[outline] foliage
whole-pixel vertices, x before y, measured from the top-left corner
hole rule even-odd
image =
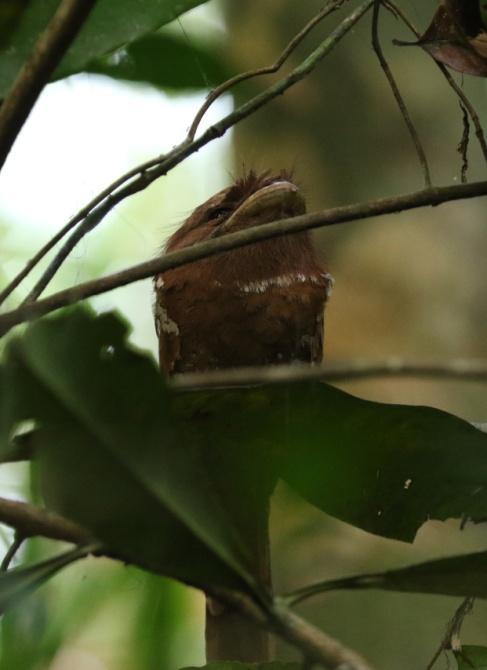
[[[37,426],[34,443],[47,505],[82,524],[106,545],[106,551],[147,569],[203,587],[225,586],[251,592],[259,590],[246,537],[246,517],[263,511],[276,479],[283,477],[323,510],[373,532],[387,536],[410,538],[427,518],[445,518],[456,515],[485,516],[487,507],[484,494],[473,495],[485,487],[484,452],[487,447],[487,435],[449,414],[433,409],[395,406],[361,400],[322,383],[179,394],[168,389],[152,361],[126,344],[127,326],[113,314],[96,315],[86,308],[75,308],[34,323],[8,346],[0,380],[10,391],[1,395],[1,448],[6,449],[19,421],[32,420]],[[337,588],[382,588],[404,591],[487,596],[483,553],[422,564],[382,575],[358,577],[310,589],[309,593]],[[30,580],[31,568],[25,570],[25,580]],[[459,447],[462,451],[461,464],[457,457]]]
[[[205,2],[205,0],[152,0],[134,3],[127,0],[115,3],[110,0],[100,0],[54,74],[55,80],[84,70],[96,59],[133,42],[170,22],[189,9]],[[29,2],[16,4],[15,12],[5,14],[4,22],[0,24],[0,58],[0,97],[5,96],[25,60],[30,53],[40,32],[45,28],[59,4],[58,0],[33,0]],[[140,54],[143,44],[134,48],[134,54]],[[146,82],[147,72],[139,78]],[[158,48],[160,53],[164,43],[160,41]],[[170,78],[174,83],[174,75]]]

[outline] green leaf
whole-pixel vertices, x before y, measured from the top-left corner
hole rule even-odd
[[[139,0],[135,3],[130,0],[99,0],[83,27],[54,74],[54,80],[83,70],[94,60],[150,33],[175,19],[180,15],[198,5],[203,4],[207,0]],[[15,21],[7,22],[8,33],[0,34],[0,98],[5,96],[25,60],[29,55],[40,33],[48,24],[59,4],[59,0],[30,0],[24,11],[15,15]]]
[[[24,415],[29,411],[39,425],[35,438],[46,500],[52,507],[83,525],[120,555],[141,566],[202,586],[209,583],[243,588],[243,580],[254,586],[252,555],[226,501],[212,479],[213,459],[203,451],[204,444],[186,423],[185,417],[179,422],[174,419],[171,401],[162,378],[153,361],[126,346],[126,325],[115,316],[106,314],[98,317],[86,309],[78,308],[32,324],[21,337],[11,342],[7,350],[8,368],[18,372],[18,383],[12,378],[11,386],[24,403]],[[230,495],[234,488],[229,486],[226,492]]]
[[[230,77],[229,69],[208,45],[193,38],[189,41],[166,33],[148,35],[112,54],[93,62],[87,67],[87,71],[104,75],[123,80],[148,83],[156,87],[176,90],[210,88]]]
[[[412,540],[418,528],[429,518],[440,519],[467,516],[475,519],[487,516],[487,435],[466,422],[447,413],[432,408],[384,404],[362,400],[325,384],[308,384],[270,391],[275,397],[275,427],[281,426],[279,436],[283,457],[281,474],[285,480],[310,502],[326,512],[372,533],[404,540]]]
[[[342,589],[376,589],[400,592],[432,594],[455,596],[487,598],[487,551],[473,553],[428,561],[403,568],[379,573],[374,573],[321,582],[304,587],[285,597],[286,600],[293,604],[325,592]]]
[[[458,665],[458,670],[487,670],[487,648],[485,647],[470,645],[465,645],[458,651],[453,651]]]
[[[80,547],[26,568],[16,568],[4,573],[0,573],[0,614],[2,614],[22,597],[31,592],[40,586],[51,577],[68,565],[78,560],[87,556],[93,549],[93,547]]]

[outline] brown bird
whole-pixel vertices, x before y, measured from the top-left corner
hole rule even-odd
[[[332,286],[332,279],[316,258],[308,233],[304,232],[252,244],[160,273],[155,278],[155,319],[159,342],[160,366],[165,374],[205,371],[246,366],[285,364],[296,362],[321,362],[323,348],[324,308]],[[252,172],[229,187],[219,192],[197,208],[167,242],[166,253],[231,232],[304,213],[305,202],[297,187],[286,173],[272,176],[267,173],[259,175]],[[250,662],[270,660],[270,636],[236,614],[217,608],[209,601],[206,633],[208,661],[227,660]],[[256,571],[261,581],[271,587],[268,532],[268,501],[270,490],[263,489],[239,471],[243,481],[238,485],[239,476],[231,479],[232,497],[237,499],[238,507],[232,511],[246,530],[246,544],[253,549]]]
[[[203,371],[246,366],[300,362],[321,362],[323,349],[324,307],[332,286],[332,279],[316,258],[309,235],[305,232],[256,243],[161,273],[155,277],[155,319],[158,336],[161,369],[167,374]],[[167,242],[166,253],[231,232],[304,213],[305,202],[297,187],[286,173],[272,176],[267,173],[259,175],[251,172],[231,186],[219,192],[197,208]]]

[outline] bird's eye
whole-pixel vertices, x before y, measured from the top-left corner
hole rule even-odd
[[[230,213],[231,215],[232,209],[229,207],[222,206],[220,207],[216,207],[210,211],[210,214],[209,219],[212,220],[220,219],[224,217],[227,217]]]

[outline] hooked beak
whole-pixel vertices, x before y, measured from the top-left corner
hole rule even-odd
[[[217,231],[219,235],[224,233],[237,230],[255,225],[268,223],[272,221],[305,213],[306,208],[304,199],[296,185],[286,180],[278,180],[269,185],[263,187],[248,197]]]

